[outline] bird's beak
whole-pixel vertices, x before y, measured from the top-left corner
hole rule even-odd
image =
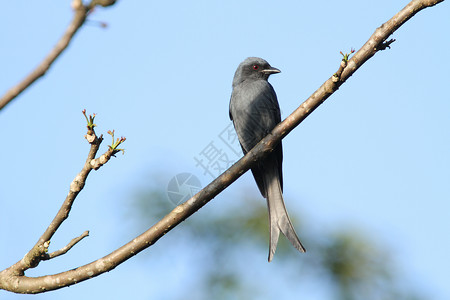
[[[260,71],[263,73],[269,75],[278,73],[282,72],[278,69],[273,67],[270,67],[270,68],[262,70]]]

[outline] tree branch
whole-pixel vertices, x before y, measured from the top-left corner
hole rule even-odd
[[[80,191],[84,188],[86,180],[90,172],[94,169],[92,165],[92,161],[95,161],[95,157],[103,140],[103,136],[97,137],[94,130],[95,125],[93,122],[95,115],[91,118],[91,124],[88,120],[88,130],[85,137],[91,145],[85,164],[80,172],[71,183],[68,195],[67,196],[56,216],[46,230],[39,239],[35,246],[35,247],[51,239],[60,226],[68,217],[74,201]],[[112,152],[109,149],[104,155]],[[85,109],[82,113],[85,114]]]
[[[83,5],[81,0],[75,0],[71,3],[75,13],[73,18],[62,37],[61,38],[50,52],[38,66],[18,84],[8,90],[0,99],[0,111],[8,104],[27,88],[46,73],[54,62],[67,47],[78,30],[84,23],[89,13],[94,9],[96,5],[107,6],[114,4],[116,1],[106,0],[101,1],[97,0],[92,1],[87,5]]]
[[[121,263],[157,242],[164,235],[202,207],[247,171],[257,162],[273,150],[276,145],[342,85],[363,64],[377,52],[387,47],[386,40],[392,33],[423,8],[436,5],[444,0],[413,0],[391,19],[378,28],[361,49],[357,51],[350,60],[346,59],[345,63],[341,63],[338,71],[333,75],[289,116],[274,128],[272,132],[267,136],[242,158],[189,200],[179,205],[148,230],[128,243],[104,257],[78,268],[57,274],[33,278],[24,276],[22,272],[18,272],[12,267],[0,272],[0,288],[19,293],[39,293],[72,285],[99,275],[113,269]],[[32,250],[38,255],[45,249],[47,237],[51,237],[54,232],[51,225],[38,243]]]
[[[73,204],[77,196],[85,185],[87,177],[92,170],[97,170],[109,161],[112,156],[119,151],[125,150],[116,148],[126,140],[122,137],[114,141],[114,136],[113,131],[108,132],[113,136],[112,144],[105,153],[98,158],[95,157],[103,140],[103,136],[97,137],[94,128],[96,125],[94,123],[95,115],[86,116],[85,110],[82,111],[85,116],[87,121],[87,133],[85,137],[91,145],[86,161],[81,171],[70,184],[69,192],[58,213],[34,246],[22,259],[12,266],[0,273],[0,288],[20,293],[29,293],[29,289],[26,285],[22,285],[21,281],[26,270],[37,267],[41,260],[48,260],[66,253],[76,244],[84,238],[90,233],[86,230],[82,235],[74,239],[67,245],[61,249],[49,254],[47,254],[51,239],[61,225],[68,217]],[[14,288],[10,289],[12,285]]]

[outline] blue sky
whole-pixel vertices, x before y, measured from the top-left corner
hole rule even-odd
[[[97,113],[98,134],[111,129],[127,137],[125,156],[120,155],[99,171],[92,173],[69,218],[52,241],[55,250],[88,228],[92,235],[56,263],[46,263],[26,274],[35,275],[62,271],[92,261],[125,243],[138,233],[127,231],[123,219],[126,201],[137,187],[145,186],[148,175],[160,172],[164,183],[181,171],[193,173],[205,184],[211,180],[196,164],[194,158],[229,125],[228,108],[232,78],[237,65],[248,56],[261,56],[283,72],[269,79],[276,90],[284,118],[337,70],[341,58],[339,52],[361,47],[375,29],[401,9],[408,1],[383,1],[369,2],[348,0],[344,3],[333,1],[281,1],[210,1],[184,2],[120,1],[110,9],[99,9],[89,18],[109,23],[106,30],[92,24],[82,28],[69,47],[46,75],[0,113],[2,175],[0,183],[0,258],[0,270],[21,258],[35,242],[53,217],[68,191],[68,185],[81,168],[87,154],[82,109]],[[318,227],[328,228],[351,227],[360,229],[388,249],[397,260],[400,272],[435,299],[441,300],[450,298],[450,261],[447,256],[450,251],[450,103],[447,89],[450,79],[448,54],[450,19],[448,1],[417,14],[395,33],[392,49],[378,53],[284,140],[284,168],[285,196],[290,210],[297,211]],[[0,12],[0,64],[0,94],[15,84],[40,62],[62,34],[72,17],[69,1],[10,1],[4,3]],[[146,282],[155,276],[138,267],[140,260],[136,258],[113,271],[83,284],[32,298],[37,299],[76,299],[105,294],[110,286],[126,278],[121,291],[115,291],[114,297],[129,296],[136,281]],[[243,187],[258,195],[251,174],[246,174],[209,205],[218,205]],[[32,296],[15,295],[0,291],[1,299],[25,299]],[[165,291],[156,287],[141,298],[159,295]],[[266,260],[262,257],[260,269],[268,269]]]

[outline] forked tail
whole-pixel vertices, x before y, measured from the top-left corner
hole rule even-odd
[[[266,170],[265,177],[265,182],[267,190],[267,200],[269,213],[270,239],[270,245],[268,261],[272,260],[276,250],[280,231],[285,235],[295,248],[302,252],[306,251],[297,235],[288,215],[284,202],[278,174],[278,169],[274,166]]]

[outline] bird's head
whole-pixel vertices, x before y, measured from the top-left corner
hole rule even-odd
[[[234,86],[246,80],[267,80],[271,74],[279,73],[282,72],[278,69],[270,66],[270,64],[265,60],[261,58],[255,57],[249,57],[242,62],[238,67],[235,74],[233,81],[233,86]]]

